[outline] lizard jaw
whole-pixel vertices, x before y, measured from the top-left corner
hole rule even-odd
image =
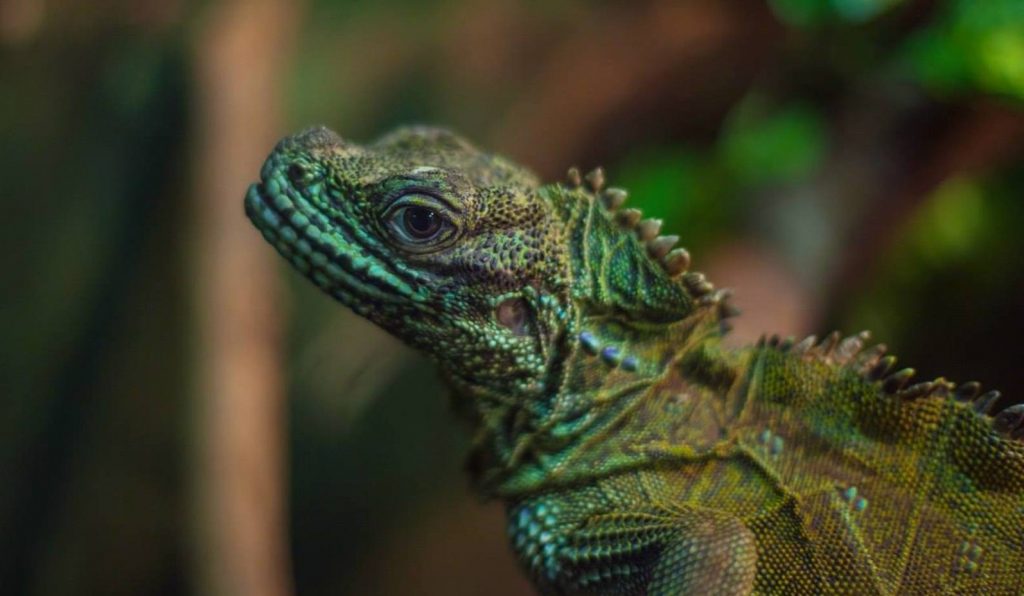
[[[413,289],[381,268],[374,259],[364,254],[357,243],[349,241],[333,223],[285,180],[280,167],[267,167],[263,182],[250,185],[244,201],[246,214],[270,244],[298,270],[326,293],[363,316],[367,316],[375,309],[396,309],[406,302],[402,298],[414,293]]]

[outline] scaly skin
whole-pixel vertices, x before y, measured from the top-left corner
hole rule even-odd
[[[247,213],[271,244],[322,290],[434,359],[452,390],[457,411],[477,429],[468,468],[481,492],[508,503],[510,539],[532,580],[543,593],[712,594],[786,593],[1021,593],[1024,554],[1024,406],[1013,406],[991,418],[986,413],[998,393],[980,394],[976,382],[957,387],[943,379],[910,385],[911,370],[896,371],[881,345],[862,351],[865,335],[794,343],[773,338],[754,347],[730,351],[719,342],[733,308],[700,274],[685,272],[690,257],[657,234],[659,223],[622,206],[624,191],[603,188],[603,172],[591,173],[585,187],[573,170],[568,184],[541,185],[527,170],[479,151],[450,132],[425,128],[401,129],[368,146],[357,146],[320,127],[281,141],[245,199]]]

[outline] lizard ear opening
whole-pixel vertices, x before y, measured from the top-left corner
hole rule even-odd
[[[515,335],[519,337],[525,336],[529,333],[530,323],[530,315],[529,308],[523,299],[519,298],[510,298],[501,302],[497,307],[495,311],[495,315],[499,324],[508,329]]]

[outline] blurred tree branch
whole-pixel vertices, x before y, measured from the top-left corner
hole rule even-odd
[[[679,2],[662,0],[628,5],[626,10],[606,10],[592,15],[592,20],[575,31],[567,31],[564,41],[552,50],[534,79],[491,134],[492,145],[550,175],[581,158],[601,158],[609,153],[592,147],[601,143],[600,131],[622,115],[635,116],[637,107],[653,98],[672,98],[673,107],[655,111],[660,115],[693,120],[693,113],[724,112],[743,92],[783,32],[764,5],[715,1]],[[743,68],[727,77],[709,77],[710,81],[734,86],[733,90],[683,87],[679,82],[700,81],[706,68],[720,68],[722,63]],[[722,60],[722,53],[740,48],[746,60]],[[719,118],[710,118],[713,130]],[[664,123],[644,128],[663,128]]]
[[[252,180],[268,148],[281,134],[283,76],[294,41],[297,13],[296,5],[282,0],[261,0],[257,2],[225,1],[213,5],[194,44],[197,85],[197,182],[194,207],[199,231],[194,254],[197,281],[195,291],[199,330],[197,412],[194,431],[199,435],[196,466],[197,548],[198,593],[234,596],[282,596],[292,592],[286,527],[282,353],[280,344],[281,322],[273,259],[269,259],[262,241],[242,215],[241,198],[248,182]]]

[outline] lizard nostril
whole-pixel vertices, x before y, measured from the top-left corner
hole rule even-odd
[[[305,182],[306,172],[305,168],[297,164],[291,164],[287,170],[287,175],[290,181],[296,186],[300,186]]]

